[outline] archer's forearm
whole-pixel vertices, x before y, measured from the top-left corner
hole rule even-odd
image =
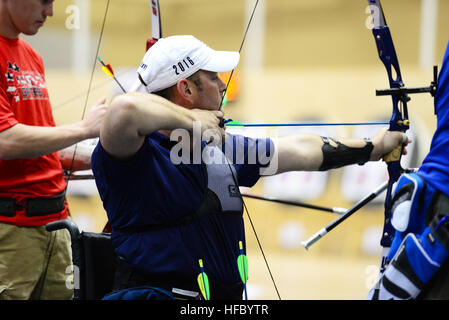
[[[330,148],[323,150],[323,139],[321,136],[309,134],[301,134],[297,135],[289,136],[278,139],[277,148],[279,162],[278,169],[278,173],[290,171],[315,171],[322,170],[323,162],[326,157],[327,161],[331,159],[336,167],[359,162],[359,154],[366,143],[363,139],[343,139],[339,140],[340,145],[337,149],[337,143],[333,140],[329,138],[329,144]],[[366,154],[366,161],[369,160],[370,154]]]
[[[278,138],[275,144],[275,152],[277,152],[278,164],[278,173],[293,171],[314,171],[318,169],[323,159],[321,148],[323,143],[320,137],[316,135],[305,134],[295,135]]]
[[[147,135],[153,132],[161,130],[171,130],[179,128],[188,130],[192,130],[194,117],[191,111],[183,107],[177,105],[168,100],[158,96],[149,94],[134,93],[130,95],[133,99],[133,103],[135,106],[135,110],[133,110],[134,122],[137,130],[140,135]]]
[[[194,118],[191,111],[182,107],[178,106],[167,100],[151,94],[129,93],[115,98],[112,102],[108,110],[103,123],[100,136],[102,145],[108,153],[118,158],[125,158],[131,156],[139,149],[143,142],[145,136],[153,132],[161,130],[171,130],[179,128],[183,128],[187,130],[192,130]]]

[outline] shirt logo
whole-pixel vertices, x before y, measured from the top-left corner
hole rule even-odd
[[[34,71],[24,71],[14,62],[7,61],[7,65],[8,63],[7,71],[5,75],[7,87],[6,91],[17,103],[21,100],[48,100],[48,95],[46,91],[46,87],[45,80],[42,74],[38,72]]]
[[[235,185],[228,185],[229,196],[232,197],[240,197],[240,193],[238,187]]]

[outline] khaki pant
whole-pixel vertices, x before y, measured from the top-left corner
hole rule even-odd
[[[60,230],[52,232],[45,231],[45,226],[35,227],[18,227],[10,224],[0,223],[0,300],[16,300],[31,299],[54,300],[71,299],[73,295],[73,281],[70,233],[66,230]]]

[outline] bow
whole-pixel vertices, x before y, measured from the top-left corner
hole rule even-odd
[[[391,95],[393,105],[392,114],[389,124],[389,131],[395,131],[406,132],[409,128],[410,123],[408,117],[407,103],[410,99],[409,94],[429,92],[433,97],[437,89],[437,66],[434,67],[434,78],[429,87],[406,88],[404,85],[397,56],[389,28],[386,22],[384,14],[381,5],[380,0],[368,0],[369,8],[373,21],[372,32],[375,39],[379,57],[386,69],[388,77],[390,89],[376,90],[376,96]],[[394,236],[395,230],[391,223],[392,214],[391,209],[392,192],[394,184],[404,172],[413,171],[409,169],[405,170],[402,168],[400,163],[403,151],[403,145],[401,145],[382,158],[387,164],[387,169],[389,176],[388,181],[379,187],[337,219],[327,226],[323,228],[309,239],[303,242],[303,246],[307,249],[313,244],[367,203],[386,189],[387,192],[384,204],[384,224],[382,236],[380,243],[383,248],[380,270],[380,274],[382,274],[388,262],[386,258]]]
[[[151,26],[152,37],[147,39],[146,46],[146,52],[162,37],[162,29],[160,9],[159,2],[158,0],[150,0],[151,12]],[[140,80],[136,80],[135,84],[133,86],[130,91],[133,92],[138,91],[142,84]]]
[[[151,2],[151,10],[152,32],[152,39],[148,39],[147,41],[147,45],[146,50],[148,50],[156,41],[162,37],[162,33],[161,18],[160,12],[159,1],[157,0],[150,0]]]
[[[379,0],[368,0],[369,7],[368,8],[373,19],[372,33],[373,33],[378,51],[379,57],[386,69],[388,76],[390,89],[376,90],[376,96],[392,95],[393,108],[392,114],[389,124],[389,131],[395,131],[406,132],[409,128],[409,121],[408,116],[407,103],[410,99],[409,94],[422,93],[429,93],[434,96],[438,86],[437,81],[438,71],[436,66],[434,66],[433,82],[427,87],[406,88],[403,82],[398,60],[390,32]],[[391,223],[392,214],[391,209],[392,192],[393,186],[403,172],[414,171],[409,169],[405,170],[402,168],[400,163],[403,149],[403,145],[401,145],[383,158],[387,165],[387,169],[389,176],[388,181],[380,186],[327,226],[323,228],[307,240],[302,242],[303,246],[307,249],[312,245],[358,210],[387,189],[387,193],[384,205],[384,225],[381,243],[383,249],[380,272],[382,274],[387,263],[386,258],[394,236],[394,229]]]
[[[395,131],[406,132],[409,128],[410,123],[408,117],[407,102],[411,99],[408,94],[429,92],[432,96],[435,94],[437,86],[437,67],[434,67],[434,80],[429,87],[413,88],[407,88],[404,86],[397,56],[389,28],[385,19],[380,0],[368,0],[369,7],[373,21],[373,26],[372,31],[377,47],[379,57],[386,69],[388,77],[390,88],[376,91],[376,95],[391,95],[393,107],[392,115],[389,124],[389,131]],[[403,148],[403,144],[383,158],[386,163],[389,176],[387,191],[384,207],[384,224],[381,242],[381,246],[384,248],[380,271],[382,273],[388,261],[386,261],[386,255],[393,239],[395,231],[391,223],[392,214],[391,209],[392,191],[393,185],[404,171],[400,164]]]
[[[160,9],[159,2],[158,0],[150,0],[151,13],[152,37],[147,39],[146,46],[146,52],[162,37],[162,29]],[[131,88],[130,92],[134,92],[139,90],[142,85],[142,83],[137,79]],[[103,232],[107,232],[109,233],[113,230],[111,225],[108,221],[103,229]],[[106,8],[104,21],[107,14],[107,10]],[[98,51],[97,54],[98,57]]]
[[[105,65],[99,56],[99,53],[104,32],[104,30],[109,9],[110,1],[111,0],[107,0],[103,17],[102,22],[101,31],[98,39],[96,52],[95,57],[92,68],[84,105],[82,114],[81,119],[85,118],[90,92],[91,92],[92,84],[97,62],[98,61],[112,73],[112,76],[124,92],[127,92],[120,83],[115,77],[110,65]],[[147,40],[147,51],[158,39],[162,38],[161,17],[160,19],[159,0],[150,0],[151,9],[152,29],[152,38]],[[77,149],[77,145],[75,145],[74,151],[72,157],[71,164],[66,176],[66,191],[69,183],[73,176],[73,166],[75,161]],[[136,91],[140,88],[141,84],[140,81],[137,80],[130,90],[131,92]],[[104,230],[110,230],[107,225]]]
[[[86,112],[90,93],[97,62],[99,57],[99,52],[103,36],[106,20],[107,15],[109,8],[110,0],[107,0],[101,28],[100,35],[98,39],[95,58],[93,62],[92,71],[91,71],[89,83],[87,91],[84,105],[82,113],[81,119],[84,119]],[[77,143],[75,146],[69,170],[67,170],[66,183],[66,187],[65,191],[67,191],[68,186],[73,174],[73,168],[75,161],[77,149]]]
[[[98,61],[102,64],[104,68],[110,72],[111,76],[126,94],[126,91],[115,76],[110,65],[106,65],[99,56],[100,49],[109,8],[110,0],[107,0],[103,17],[101,29],[97,44],[97,47],[95,57],[92,68],[84,105],[81,119],[85,118],[90,92],[91,92],[92,84],[97,62]],[[160,13],[158,0],[150,0],[152,25],[152,38],[147,39],[147,50],[159,39],[162,37],[162,33]],[[73,166],[75,161],[77,149],[77,145],[75,145],[70,167],[65,176],[66,180],[66,191],[69,183],[73,178],[79,179],[79,176],[73,176]],[[130,90],[132,92],[137,91],[141,85],[140,81],[137,80]],[[111,229],[107,224],[104,229],[105,232]],[[88,179],[92,176],[84,176],[80,179]]]
[[[374,24],[372,30],[376,43],[379,56],[387,71],[390,88],[398,89],[404,87],[398,60],[389,28],[386,23],[383,11],[379,0],[368,0],[369,5]],[[382,247],[386,248],[390,247],[394,234],[394,230],[391,224],[391,210],[390,206],[391,202],[393,185],[399,178],[403,170],[400,163],[403,147],[399,146],[398,148],[384,158],[386,163],[389,176],[386,198],[384,205],[385,213],[384,227],[381,242]],[[409,125],[407,103],[410,99],[407,93],[401,93],[396,95],[392,95],[393,110],[389,125],[389,130],[405,132],[409,129]],[[393,70],[396,74],[396,78],[393,78]]]

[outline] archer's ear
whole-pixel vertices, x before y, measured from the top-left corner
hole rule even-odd
[[[194,91],[192,89],[192,84],[186,79],[183,79],[179,80],[176,86],[177,95],[183,100],[188,101],[192,104],[194,99],[193,95]]]

